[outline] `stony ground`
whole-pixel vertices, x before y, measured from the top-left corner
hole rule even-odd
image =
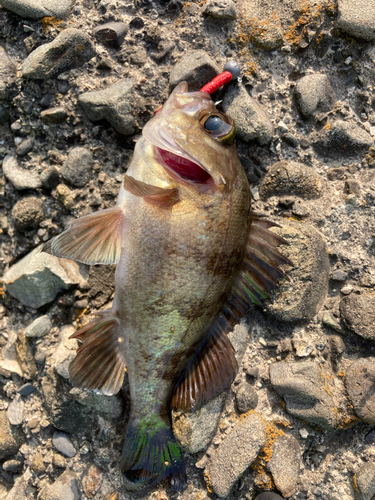
[[[209,498],[252,499],[261,491],[273,491],[291,499],[370,500],[375,497],[375,256],[375,1],[236,0],[185,1],[177,0],[0,0],[0,238],[0,264],[3,277],[0,310],[0,498],[53,500],[104,499],[202,500]],[[189,480],[185,492],[171,494],[160,488],[133,495],[124,490],[118,466],[129,403],[126,383],[120,395],[109,398],[71,388],[67,369],[78,343],[68,338],[90,313],[108,307],[115,291],[113,267],[87,267],[39,253],[41,244],[62,231],[73,218],[113,205],[133,149],[143,127],[178,82],[185,79],[196,90],[222,70],[226,61],[235,58],[241,65],[242,79],[216,94],[222,108],[237,122],[238,150],[249,179],[256,210],[282,226],[277,230],[290,244],[282,250],[295,264],[285,268],[288,277],[263,308],[254,308],[231,335],[241,367],[232,388],[193,415],[174,414],[174,429],[184,448]]]

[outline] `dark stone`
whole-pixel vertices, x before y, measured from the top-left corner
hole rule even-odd
[[[36,388],[31,384],[33,383],[27,383],[23,385],[16,391],[23,396],[27,396],[36,391]]]
[[[49,189],[51,190],[56,188],[60,181],[59,171],[54,165],[44,168],[40,175],[40,180],[44,188]]]
[[[84,148],[76,147],[71,150],[65,163],[61,169],[61,173],[62,177],[68,181],[71,185],[78,187],[82,187],[86,185],[89,180],[93,164],[93,159],[92,155],[90,151]]]
[[[136,29],[140,29],[144,27],[144,21],[138,16],[136,16],[130,21],[129,26],[131,28]]]
[[[92,412],[84,407],[76,401],[65,401],[54,407],[51,422],[57,429],[73,434],[80,432],[89,431],[93,424],[93,417]]]
[[[37,227],[44,217],[43,204],[41,199],[34,197],[25,197],[18,201],[14,206],[11,213],[11,216],[14,221],[15,226],[18,230],[22,230],[26,229],[30,227]]]
[[[124,23],[120,22],[112,22],[99,26],[94,29],[93,34],[104,44],[113,48],[119,48],[123,42],[123,41],[128,30],[128,26]]]
[[[55,99],[55,95],[51,94],[47,94],[40,100],[39,104],[44,108],[49,108]]]
[[[254,388],[246,382],[241,383],[237,390],[235,395],[236,403],[237,408],[240,413],[246,413],[251,410],[253,410],[257,407],[258,403],[258,396]]]
[[[66,94],[68,91],[70,87],[69,83],[67,81],[63,80],[57,80],[57,88],[58,92],[62,94]]]
[[[20,156],[24,156],[33,150],[33,142],[31,141],[32,140],[26,139],[16,148],[16,153]]]
[[[3,47],[0,47],[0,99],[6,99],[8,98],[11,86],[15,83],[17,76],[17,67],[15,61],[10,57],[8,55]]]
[[[297,148],[299,144],[299,143],[298,139],[292,134],[290,133],[286,133],[282,135],[282,140],[287,144],[295,148]]]

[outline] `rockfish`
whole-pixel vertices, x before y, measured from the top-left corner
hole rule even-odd
[[[96,314],[97,318],[71,336],[83,342],[69,368],[72,385],[110,395],[121,389],[126,369],[129,377],[131,408],[121,462],[126,487],[133,490],[162,481],[177,490],[186,486],[186,473],[181,450],[173,434],[171,423],[171,409],[194,411],[229,387],[237,372],[235,352],[227,336],[231,328],[248,310],[251,303],[257,304],[284,274],[278,265],[291,262],[275,248],[285,241],[267,229],[275,224],[251,212],[251,195],[246,175],[237,155],[234,142],[235,124],[231,118],[217,110],[208,92],[189,92],[187,83],[180,83],[160,110],[145,126],[122,184],[116,206],[73,221],[63,233],[50,241],[44,249],[54,255],[89,264],[117,264],[113,308]]]

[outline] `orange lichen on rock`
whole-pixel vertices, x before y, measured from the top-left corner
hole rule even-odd
[[[42,18],[41,22],[43,26],[43,31],[46,32],[52,29],[56,29],[59,30],[63,29],[60,26],[64,21],[53,16],[49,16]]]
[[[301,41],[307,33],[308,27],[313,27],[318,25],[322,20],[322,6],[312,6],[308,1],[302,1],[300,4],[299,11],[300,17],[293,23],[288,27],[284,33],[284,37],[291,45],[298,46]]]
[[[211,479],[208,473],[204,473],[204,479],[206,484],[206,488],[209,493],[212,494],[213,492],[213,488]]]

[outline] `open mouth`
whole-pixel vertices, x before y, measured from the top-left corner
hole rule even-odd
[[[214,186],[214,182],[213,179],[208,172],[192,161],[186,158],[173,153],[159,147],[156,147],[158,160],[164,167],[169,175],[175,180],[191,184],[197,184],[207,186]]]

